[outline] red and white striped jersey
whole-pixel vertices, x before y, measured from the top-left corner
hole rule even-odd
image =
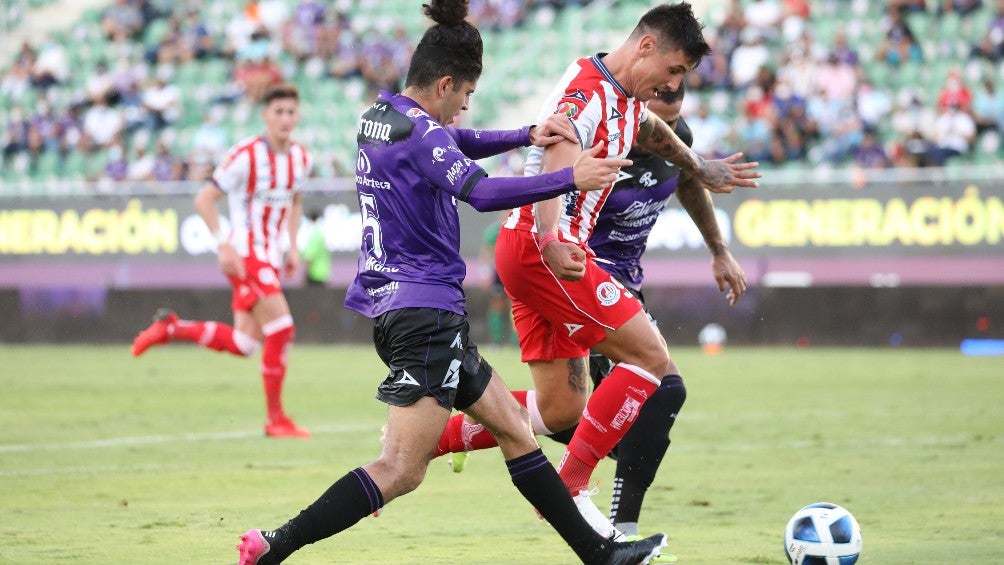
[[[294,141],[284,155],[274,152],[263,136],[254,136],[235,145],[214,171],[212,180],[219,189],[227,193],[231,226],[229,240],[241,257],[252,256],[277,268],[282,266],[283,246],[289,244],[286,228],[295,193],[300,190],[302,180],[308,176],[313,163],[306,149]]]
[[[591,57],[581,58],[569,66],[558,85],[547,98],[535,123],[540,123],[553,113],[561,113],[570,117],[584,150],[602,141],[605,146],[598,155],[602,157],[623,158],[628,154],[636,138],[640,124],[648,119],[647,104],[629,96],[605,66],[600,58],[605,54],[598,54]],[[574,191],[563,195],[563,209],[558,228],[564,241],[587,242],[598,215],[612,187],[612,183],[605,189],[587,192]],[[512,229],[535,231],[534,206],[528,205],[513,210],[503,226]],[[524,170],[525,176],[532,176],[540,173],[544,148],[531,147]]]

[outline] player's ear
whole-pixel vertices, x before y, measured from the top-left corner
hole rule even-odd
[[[453,90],[454,85],[452,76],[446,75],[448,76],[441,77],[437,83],[437,94],[439,99],[445,98],[451,90]]]

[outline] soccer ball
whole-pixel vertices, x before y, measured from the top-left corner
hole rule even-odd
[[[826,502],[818,502],[804,507],[797,511],[788,522],[784,536],[784,547],[786,556],[792,565],[853,565],[858,559],[862,546],[862,538],[859,525],[851,513],[841,506]]]

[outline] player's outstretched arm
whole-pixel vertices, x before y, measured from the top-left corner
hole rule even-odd
[[[688,213],[701,233],[712,255],[712,267],[713,275],[720,290],[729,289],[727,299],[731,305],[735,305],[746,290],[745,274],[729,251],[716,219],[713,203],[709,193],[690,175],[683,173],[680,178],[676,192],[677,197],[683,207]]]
[[[743,154],[736,153],[724,159],[707,161],[691,150],[663,120],[653,113],[648,118],[640,127],[636,145],[646,152],[657,155],[678,166],[684,171],[691,173],[704,188],[717,193],[730,193],[737,187],[758,187],[756,180],[762,176],[756,169],[760,165],[756,162],[738,163]]]

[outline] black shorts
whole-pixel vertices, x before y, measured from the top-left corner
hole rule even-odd
[[[492,376],[493,369],[479,354],[476,346],[469,338],[469,325],[466,316],[434,308],[405,308],[386,312],[375,319],[374,342],[377,353],[390,370],[387,377],[378,388],[376,399],[395,406],[408,406],[427,396],[433,397],[445,409],[466,409],[481,397]]]
[[[589,371],[594,385],[594,389],[599,386],[600,382],[613,370],[614,365],[612,361],[594,350],[591,350],[589,356]],[[657,322],[646,307],[644,297],[641,290],[632,290],[617,279],[624,287],[624,288],[638,299],[650,322],[658,329]]]

